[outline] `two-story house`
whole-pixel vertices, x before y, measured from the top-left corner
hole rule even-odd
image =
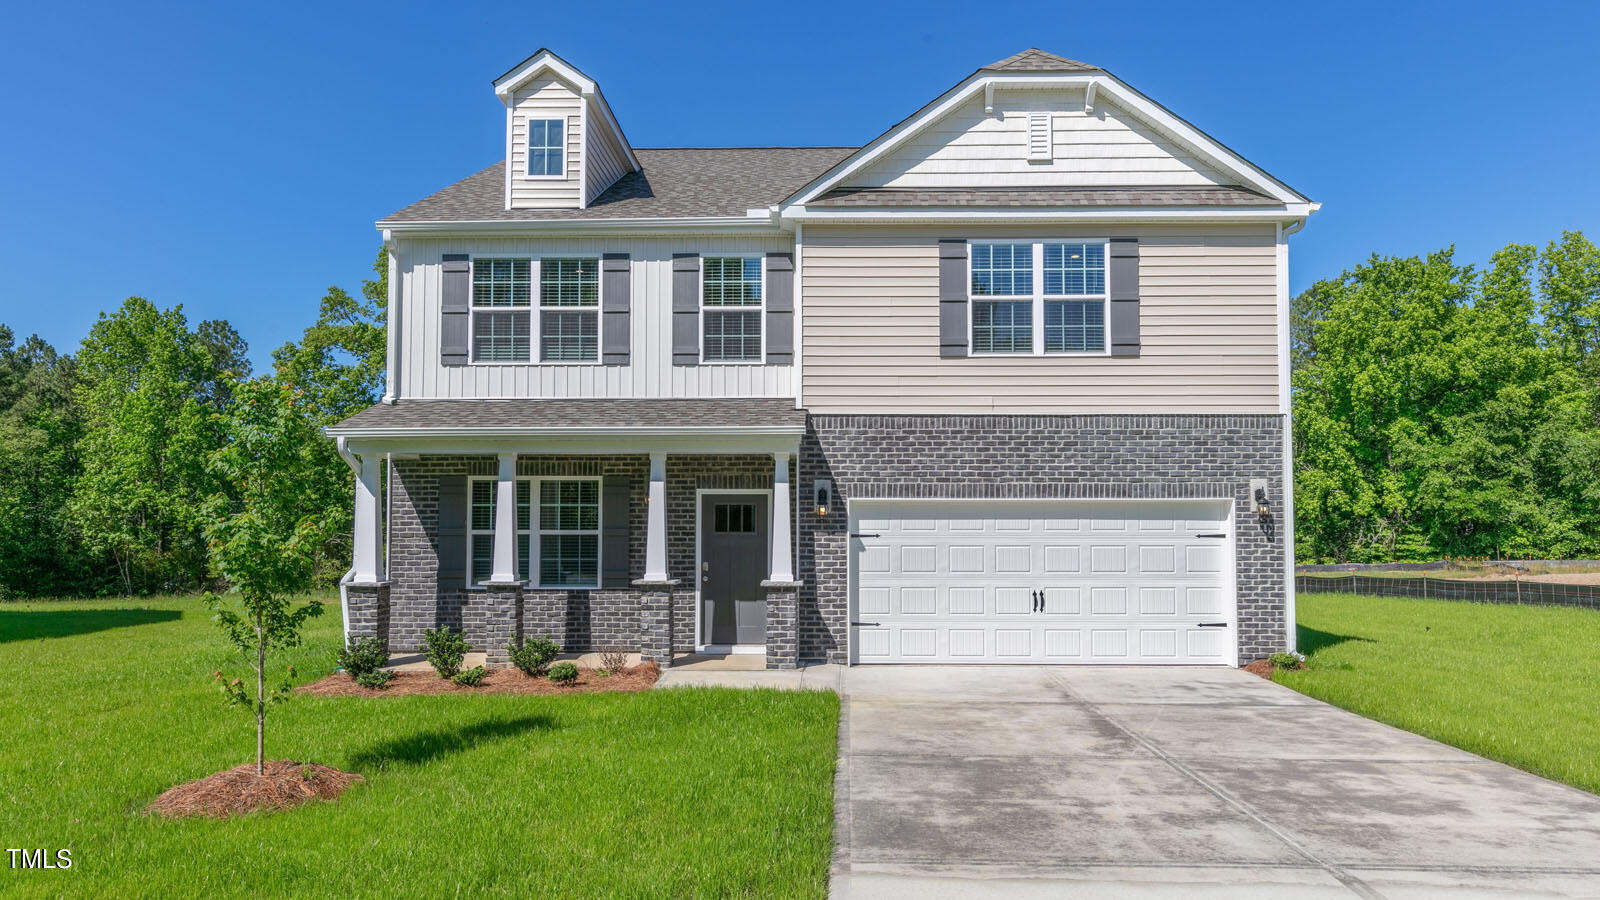
[[[387,396],[329,431],[357,474],[354,566],[342,585],[349,636],[379,635],[396,651],[418,648],[424,629],[447,623],[498,662],[513,639],[550,635],[570,650],[622,648],[668,664],[676,652],[763,652],[771,668],[810,658],[853,663],[1159,663],[1236,665],[1293,646],[1287,241],[1318,205],[1104,69],[1031,49],[979,69],[862,147],[634,148],[592,78],[544,49],[493,81],[505,109],[504,159],[378,221],[390,262]]]

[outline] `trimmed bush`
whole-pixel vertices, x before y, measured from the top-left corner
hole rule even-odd
[[[548,676],[552,682],[563,685],[570,685],[575,682],[578,676],[577,667],[571,662],[560,662],[551,667]]]
[[[1302,658],[1292,653],[1280,652],[1270,655],[1269,661],[1274,670],[1296,670],[1304,667]]]
[[[337,654],[337,665],[359,682],[363,675],[369,675],[380,670],[387,664],[388,654],[382,643],[374,636],[350,642],[348,647]]]
[[[447,626],[441,626],[424,632],[424,641],[427,661],[431,664],[441,678],[454,678],[460,671],[465,655],[471,648],[461,632],[455,631]]]
[[[394,673],[381,669],[373,671],[364,673],[354,676],[356,683],[364,687],[375,689],[381,689],[387,686]]]
[[[452,682],[460,686],[477,687],[488,674],[488,670],[483,666],[479,666],[459,672],[451,678]]]
[[[560,654],[561,647],[547,637],[525,642],[520,646],[514,644],[508,647],[508,656],[513,665],[530,677],[539,675]]]

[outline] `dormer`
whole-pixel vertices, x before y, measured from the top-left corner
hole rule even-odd
[[[505,209],[583,209],[623,175],[639,169],[639,163],[595,81],[552,52],[543,48],[494,81],[494,91],[506,108]]]

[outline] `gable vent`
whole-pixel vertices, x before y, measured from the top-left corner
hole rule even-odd
[[[1032,161],[1050,161],[1053,157],[1051,117],[1050,113],[1029,113],[1027,120],[1027,160]]]

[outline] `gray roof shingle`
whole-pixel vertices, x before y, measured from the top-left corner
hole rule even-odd
[[[482,221],[517,221],[744,216],[748,210],[775,204],[858,149],[845,147],[813,147],[805,148],[687,148],[635,150],[643,170],[626,174],[584,209],[504,209],[504,162],[499,162],[385,218],[383,222]]]
[[[744,398],[738,399],[543,399],[478,400],[474,399],[401,399],[391,404],[375,404],[328,429],[332,433],[395,429],[594,428],[636,427],[644,429],[692,426],[775,427],[804,428],[806,413],[795,408],[793,399]]]
[[[979,71],[1024,71],[1047,72],[1080,72],[1103,71],[1100,67],[1048,53],[1036,48],[1030,48],[983,67]]]
[[[897,207],[1033,207],[1040,208],[1175,206],[1280,206],[1275,199],[1238,186],[1166,186],[1041,189],[942,189],[934,190],[870,187],[848,187],[835,189],[809,203],[807,207]]]

